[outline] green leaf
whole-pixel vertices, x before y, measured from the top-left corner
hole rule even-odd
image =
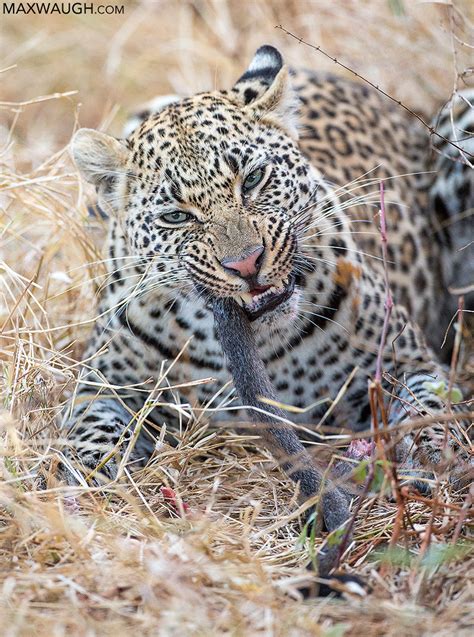
[[[422,561],[422,565],[428,568],[436,568],[442,565],[463,557],[473,551],[472,547],[462,543],[459,543],[454,545],[450,544],[437,544],[431,545]]]
[[[370,486],[370,490],[373,492],[380,492],[386,481],[386,473],[385,469],[386,469],[387,462],[382,460],[377,460],[375,464],[375,468],[374,477]]]
[[[451,391],[451,402],[456,403],[461,402],[463,399],[463,395],[461,391],[458,387],[454,387]]]
[[[402,0],[388,0],[388,4],[393,15],[400,17],[405,15],[405,8]]]
[[[436,382],[425,381],[422,386],[428,391],[440,397],[446,401],[448,398],[448,386],[445,380],[440,380]],[[450,394],[450,400],[455,403],[462,401],[463,397],[461,390],[457,387],[452,387]]]
[[[332,547],[339,546],[344,536],[346,530],[345,526],[338,528],[331,532],[327,537],[327,543],[329,547]]]
[[[17,475],[16,467],[13,461],[9,456],[5,456],[4,460],[4,464],[6,468],[12,475],[16,477]]]
[[[410,567],[412,562],[413,556],[405,549],[396,546],[394,547],[390,547],[374,551],[370,557],[371,560],[375,561],[379,561],[384,564],[388,564],[392,566]]]
[[[430,381],[426,381],[422,383],[423,388],[432,393],[438,396],[444,398],[447,394],[447,388],[445,380],[440,380],[436,382]]]
[[[373,492],[380,492],[386,481],[385,462],[386,461],[380,460],[375,461],[374,476],[370,485],[369,490]],[[370,471],[370,460],[364,458],[356,467],[353,472],[354,480],[360,484],[364,484],[366,481]]]
[[[306,522],[298,537],[297,544],[299,546],[303,546],[308,538],[309,536],[309,539],[313,538],[313,545],[316,532],[316,525],[317,511],[313,511],[308,517]]]
[[[364,484],[367,478],[369,470],[369,460],[365,459],[360,461],[356,467],[353,472],[353,476],[355,481],[360,484]]]

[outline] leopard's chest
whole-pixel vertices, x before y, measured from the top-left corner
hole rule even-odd
[[[201,299],[191,298],[146,303],[131,306],[127,314],[126,328],[129,332],[129,346],[133,348],[134,359],[140,362],[136,378],[156,377],[158,371],[166,371],[166,383],[183,386],[178,392],[190,404],[210,405],[211,410],[223,405],[229,407],[238,405],[239,401],[232,393],[232,386],[222,389],[232,378],[216,336],[212,314]],[[339,324],[331,324],[321,331],[309,322],[306,330],[297,331],[293,323],[278,329],[257,329],[257,339],[260,353],[280,401],[297,408],[298,412],[288,411],[291,421],[313,425],[317,424],[356,366],[346,333]],[[347,394],[341,399],[333,413],[337,418],[338,425],[354,428],[360,420],[360,397],[366,389],[366,374],[361,370],[355,374],[350,386],[352,394],[357,390],[359,398],[355,402]],[[209,414],[221,420],[231,417],[236,413],[231,410]],[[163,358],[168,361],[163,367]],[[333,417],[326,422],[333,422]]]

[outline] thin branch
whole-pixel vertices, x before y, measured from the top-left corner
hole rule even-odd
[[[469,152],[464,148],[437,132],[435,128],[427,122],[418,114],[405,105],[402,101],[395,98],[371,81],[326,52],[321,46],[311,44],[302,38],[291,32],[281,25],[274,26],[296,40],[301,44],[303,44],[320,53],[364,82],[369,85],[390,100],[395,103],[415,118],[429,131],[431,135],[437,137],[455,148],[461,153],[474,159],[474,154]]]
[[[388,244],[386,219],[386,215],[384,193],[384,182],[380,181],[380,228],[384,277],[386,295],[385,302],[385,311],[384,320],[380,343],[377,357],[375,379],[376,383],[381,383],[382,379],[382,373],[383,353],[385,348],[389,323],[393,307],[393,298],[390,289],[387,264],[388,262],[387,250]]]

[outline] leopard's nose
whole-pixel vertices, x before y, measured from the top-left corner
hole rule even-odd
[[[254,246],[250,248],[237,258],[235,257],[228,257],[221,260],[220,262],[223,267],[242,278],[249,278],[258,274],[263,260],[264,247],[260,245],[261,246]]]

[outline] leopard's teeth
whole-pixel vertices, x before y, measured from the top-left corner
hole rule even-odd
[[[240,296],[243,301],[244,304],[248,305],[252,304],[253,300],[253,298],[251,294],[247,293],[241,293]]]

